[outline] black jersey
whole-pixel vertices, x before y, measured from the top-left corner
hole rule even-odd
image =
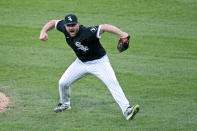
[[[82,25],[80,25],[79,30],[76,36],[74,37],[70,37],[69,33],[66,30],[65,26],[65,22],[66,21],[62,20],[58,22],[55,28],[63,33],[64,33],[66,40],[69,46],[72,48],[79,59],[84,62],[93,60],[98,59],[104,56],[106,53],[105,49],[102,46],[99,40],[98,36],[99,26],[86,27]]]

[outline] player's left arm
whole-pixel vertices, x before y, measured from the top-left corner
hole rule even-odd
[[[100,32],[99,33],[100,35],[104,33],[105,32],[106,32],[118,35],[120,38],[124,38],[128,37],[128,34],[125,32],[124,32],[118,28],[112,25],[107,24],[104,24],[100,25]]]
[[[122,52],[128,49],[129,45],[129,41],[130,37],[126,32],[124,32],[118,28],[112,25],[106,24],[102,24],[104,25],[100,25],[99,29],[100,27],[99,35],[104,34],[102,33],[106,32],[118,35],[120,38],[118,42],[117,48],[119,52]]]

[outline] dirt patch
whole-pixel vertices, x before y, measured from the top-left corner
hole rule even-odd
[[[8,108],[9,102],[10,104],[9,99],[4,93],[0,92],[0,112],[1,112]]]

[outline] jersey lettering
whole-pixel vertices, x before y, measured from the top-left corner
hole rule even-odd
[[[76,47],[78,47],[78,50],[81,50],[85,52],[89,50],[89,48],[88,47],[81,44],[81,42],[75,42]]]
[[[90,30],[92,32],[94,32],[98,29],[96,27],[92,27]]]

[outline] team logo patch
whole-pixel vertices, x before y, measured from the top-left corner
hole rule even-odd
[[[85,52],[89,50],[89,48],[88,47],[81,44],[81,42],[75,42],[76,47],[79,47],[76,49],[81,50]]]

